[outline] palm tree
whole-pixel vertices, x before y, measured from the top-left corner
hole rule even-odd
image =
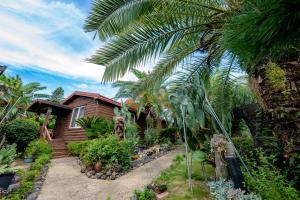
[[[247,73],[251,81],[251,88],[256,94],[259,103],[273,118],[273,131],[277,136],[284,149],[284,157],[291,157],[299,152],[300,130],[299,120],[300,106],[300,84],[299,80],[300,68],[299,56],[300,48],[300,32],[299,28],[300,20],[300,2],[291,0],[270,0],[266,1],[256,0],[243,1],[235,0],[167,0],[162,1],[152,0],[95,0],[90,16],[86,19],[85,30],[89,32],[94,32],[106,44],[101,48],[88,61],[93,63],[106,66],[103,81],[113,81],[119,78],[129,71],[154,60],[157,61],[151,75],[141,84],[141,88],[149,88],[156,82],[165,82],[167,77],[171,75],[182,66],[190,68],[190,74],[185,77],[185,82],[202,69],[206,68],[212,71],[220,66],[223,60],[230,60]],[[232,65],[228,65],[229,71]]]
[[[23,84],[23,82],[21,78],[17,75],[16,77],[11,77],[3,75],[1,75],[0,78],[0,83],[4,89],[4,93],[0,96],[1,106],[2,104],[1,117],[1,123],[6,120],[10,120],[14,118],[18,115],[20,114],[24,114],[27,108],[34,98],[43,98],[48,97],[48,95],[36,93],[38,91],[46,89],[46,87],[42,87],[39,83],[33,82],[27,84]]]

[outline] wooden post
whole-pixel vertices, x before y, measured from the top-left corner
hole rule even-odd
[[[211,140],[211,145],[213,148],[214,153],[215,157],[215,163],[216,167],[215,171],[216,175],[216,180],[218,180],[221,178],[222,178],[226,179],[228,176],[227,165],[224,155],[227,142],[223,135],[215,134],[214,134],[212,139]]]
[[[43,138],[44,137],[45,139],[49,138],[47,139],[51,140],[51,138],[49,134],[48,135],[47,127],[52,111],[53,110],[49,107],[48,109],[47,107],[46,117],[45,115],[45,120],[40,130],[41,130],[41,134]]]

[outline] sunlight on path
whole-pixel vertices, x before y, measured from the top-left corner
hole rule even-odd
[[[72,157],[56,159],[52,160],[47,176],[40,194],[37,200],[65,200],[69,199],[76,200],[105,200],[109,196],[113,200],[128,200],[135,189],[141,189],[152,181],[155,177],[159,175],[161,171],[167,168],[171,165],[173,158],[182,151],[178,150],[175,150],[161,157],[134,170],[116,180],[106,180],[88,179],[85,175],[80,173],[80,168],[75,158]]]

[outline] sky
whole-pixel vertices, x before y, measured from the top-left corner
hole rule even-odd
[[[9,67],[5,73],[12,76],[19,74],[25,83],[32,82],[38,82],[47,87],[44,93],[50,93],[56,88],[60,86],[65,90],[65,97],[76,90],[85,91],[96,92],[111,98],[115,95],[117,89],[111,87],[111,84],[102,84],[101,79],[105,69],[103,66],[96,65],[86,62],[85,59],[92,55],[102,45],[99,40],[93,40],[93,33],[85,33],[82,27],[91,7],[91,0],[0,0],[0,65],[5,65]],[[128,80],[132,80],[133,76],[129,74],[122,79]]]

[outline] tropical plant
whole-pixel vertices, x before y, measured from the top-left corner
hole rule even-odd
[[[28,106],[32,101],[35,98],[43,98],[48,97],[48,95],[37,93],[38,91],[46,89],[46,87],[42,87],[39,83],[33,82],[27,84],[23,84],[23,82],[21,78],[17,75],[16,77],[11,77],[3,75],[1,75],[0,78],[0,85],[1,83],[4,89],[4,93],[0,98],[1,103],[3,107],[1,114],[1,121],[0,123],[2,123],[6,120],[10,120],[14,118],[20,114],[24,114]]]
[[[86,165],[89,165],[94,164],[100,161],[105,169],[113,169],[128,168],[130,164],[130,155],[132,155],[132,149],[131,145],[127,145],[131,142],[130,141],[124,140],[125,141],[121,141],[115,136],[108,136],[110,137],[99,139],[91,140],[86,148],[85,154],[83,156],[83,160]]]
[[[110,123],[105,119],[100,117],[93,116],[91,117],[87,117],[78,119],[76,123],[80,125],[85,131],[85,133],[89,139],[97,138],[99,137],[103,137],[112,133],[113,129],[113,125]]]
[[[38,139],[40,140],[35,140],[30,142],[27,147],[25,151],[25,156],[32,157],[38,157],[40,155],[45,154],[50,155],[52,153],[52,149],[51,147],[46,140],[42,139]]]
[[[64,91],[62,87],[59,87],[57,88],[53,91],[48,100],[53,102],[58,103],[62,101],[64,97]]]
[[[0,165],[7,165],[9,166],[14,160],[17,156],[18,155],[16,151],[16,144],[11,144],[13,145],[8,145],[0,149]]]
[[[1,133],[5,135],[8,142],[11,143],[16,143],[18,152],[22,151],[27,147],[28,143],[38,138],[38,135],[39,123],[31,119],[19,118],[7,123],[3,126],[1,128]]]

